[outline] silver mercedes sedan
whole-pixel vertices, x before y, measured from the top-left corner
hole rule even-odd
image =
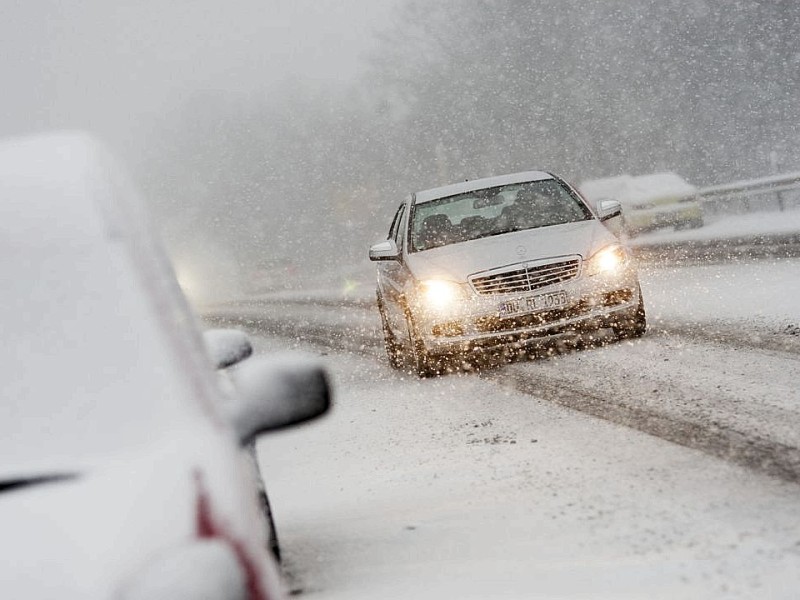
[[[541,342],[550,336],[611,327],[619,337],[639,337],[646,331],[646,315],[635,266],[629,250],[614,233],[620,229],[621,205],[613,200],[598,201],[597,209],[590,208],[575,189],[559,177],[545,172],[525,172],[453,184],[412,194],[396,211],[387,240],[370,247],[369,259],[378,263],[377,299],[389,361],[395,368],[409,367],[422,377],[439,372],[443,358],[462,358],[487,349],[520,348]]]

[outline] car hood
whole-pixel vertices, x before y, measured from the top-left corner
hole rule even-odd
[[[601,223],[593,219],[585,221],[509,233],[446,246],[408,255],[407,262],[410,270],[418,279],[441,278],[462,282],[467,280],[468,276],[488,270],[510,265],[571,255],[580,255],[584,260],[604,246],[619,240]]]
[[[159,462],[149,460],[107,465],[105,469],[84,473],[64,473],[33,479],[0,493],[0,528],[3,532],[0,553],[13,558],[0,567],[0,579],[11,596],[42,600],[56,596],[67,599],[103,599],[113,597],[138,566],[149,560],[158,549],[157,540],[166,545],[192,536],[194,514],[192,481],[189,474],[181,481],[166,478],[166,474],[152,467]]]
[[[150,565],[156,566],[198,540],[201,516],[205,527],[212,527],[214,535],[247,555],[267,597],[280,597],[277,574],[266,553],[265,526],[257,504],[251,466],[233,439],[222,435],[210,424],[196,423],[163,439],[154,440],[149,447],[134,454],[113,455],[96,462],[90,470],[57,473],[51,469],[28,474],[28,482],[0,491],[0,555],[14,559],[0,562],[0,581],[8,597],[45,600],[55,597],[65,600],[105,600],[116,597],[140,578]]]

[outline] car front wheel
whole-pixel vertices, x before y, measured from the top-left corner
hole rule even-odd
[[[418,332],[410,311],[406,308],[406,323],[408,332],[409,344],[409,350],[407,358],[413,371],[421,378],[429,377],[435,374],[432,358],[425,349],[424,344]]]
[[[386,353],[391,367],[398,369],[402,368],[403,364],[402,355],[402,347],[397,341],[389,326],[382,298],[379,290],[377,293],[377,300],[378,308],[381,320],[383,334]]]
[[[277,532],[268,497],[265,489],[259,490],[259,503],[262,509],[267,525],[267,547],[277,563],[281,564],[281,558],[280,547],[277,535]]]
[[[643,336],[647,328],[646,314],[641,290],[639,288],[639,301],[637,306],[632,313],[619,319],[613,326],[614,332],[619,338],[624,339],[637,338]]]

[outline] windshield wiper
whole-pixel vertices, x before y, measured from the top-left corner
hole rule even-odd
[[[76,478],[78,474],[57,474],[53,475],[47,475],[24,478],[17,478],[5,480],[0,480],[0,493],[3,493],[37,485],[43,484],[60,482],[70,480]]]

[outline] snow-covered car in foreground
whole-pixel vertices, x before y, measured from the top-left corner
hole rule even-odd
[[[369,258],[378,262],[377,298],[389,360],[397,369],[408,363],[421,376],[437,371],[439,357],[467,355],[474,350],[504,346],[524,346],[551,334],[611,326],[620,336],[633,337],[645,333],[646,317],[638,277],[630,252],[606,226],[622,215],[619,202],[602,202],[595,213],[569,184],[548,172],[525,172],[449,185],[412,194],[396,211],[387,240],[370,247]]]
[[[263,599],[283,597],[277,569],[266,548],[265,527],[246,454],[241,448],[260,432],[297,422],[324,412],[329,402],[324,372],[316,365],[293,360],[282,363],[248,358],[229,344],[214,343],[220,351],[211,361],[168,262],[142,214],[135,194],[103,148],[81,133],[10,140],[0,145],[0,245],[3,251],[0,368],[4,401],[0,410],[0,574],[3,597],[33,599]],[[232,393],[225,393],[213,369],[241,361],[230,373]]]

